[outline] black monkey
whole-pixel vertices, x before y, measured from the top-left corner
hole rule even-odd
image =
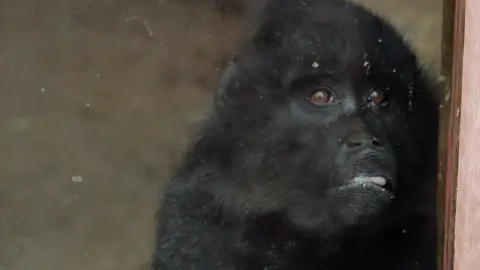
[[[212,111],[165,192],[165,199],[159,217],[157,247],[154,260],[154,270],[352,270],[435,270],[436,248],[435,191],[438,113],[431,86],[410,48],[389,24],[360,6],[340,0],[271,0],[259,15],[258,26],[249,44],[223,74]]]

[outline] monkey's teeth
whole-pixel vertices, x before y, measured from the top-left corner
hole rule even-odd
[[[387,182],[385,178],[384,177],[374,176],[358,176],[354,178],[354,182],[369,183],[373,183],[380,186],[385,186]]]

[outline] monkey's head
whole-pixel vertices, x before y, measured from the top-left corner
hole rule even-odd
[[[293,225],[311,229],[320,229],[327,233],[349,225],[355,225],[393,211],[396,199],[399,205],[415,192],[415,185],[421,185],[425,162],[431,164],[432,155],[423,152],[435,144],[436,128],[434,107],[425,91],[426,85],[414,54],[393,29],[375,16],[356,6],[338,1],[320,5],[315,1],[284,1],[286,6],[279,10],[267,8],[250,48],[228,67],[223,76],[216,100],[217,135],[210,143],[216,147],[219,170],[230,182],[219,195],[226,205],[233,205],[245,213],[285,212]],[[300,7],[306,2],[308,8]]]

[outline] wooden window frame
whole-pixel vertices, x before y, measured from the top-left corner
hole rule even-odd
[[[446,79],[442,102],[440,131],[439,176],[439,214],[444,219],[439,219],[440,223],[439,238],[440,242],[438,259],[440,270],[480,270],[480,164],[480,143],[479,139],[480,131],[480,0],[444,0],[444,18],[442,48],[442,74]]]

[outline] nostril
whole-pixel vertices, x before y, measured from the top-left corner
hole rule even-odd
[[[373,146],[377,146],[377,147],[382,145],[380,141],[376,138],[372,138],[372,142],[371,140]]]
[[[360,141],[348,141],[347,144],[347,148],[353,148],[358,147],[362,145],[362,142]]]
[[[383,147],[383,145],[382,141],[375,137],[367,133],[359,133],[353,135],[346,141],[344,145],[347,149],[368,148],[379,148]]]

